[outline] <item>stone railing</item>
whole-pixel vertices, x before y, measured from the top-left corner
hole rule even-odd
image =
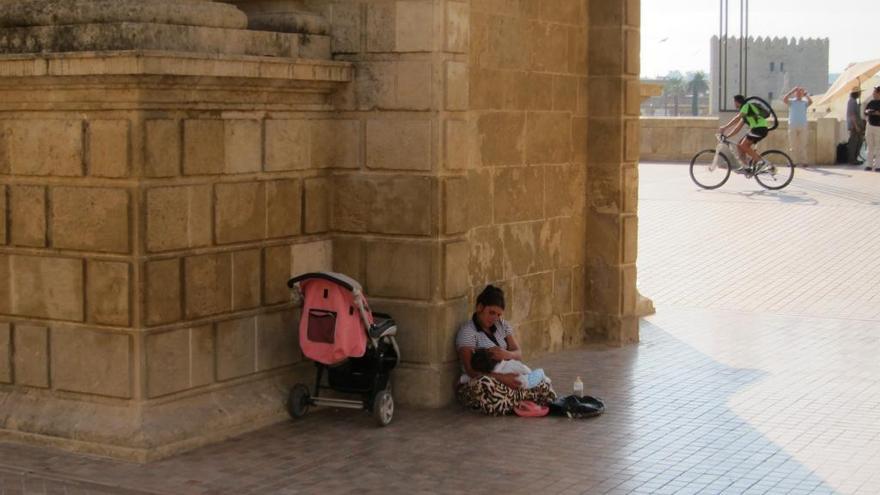
[[[650,117],[641,117],[640,160],[645,161],[689,161],[697,151],[715,147],[719,123],[719,119],[715,117],[662,118]],[[834,163],[838,124],[836,119],[821,119],[809,122],[806,156],[809,163],[826,164]],[[781,120],[778,129],[772,132],[765,141],[761,143],[760,149],[775,149],[788,150],[788,120]]]

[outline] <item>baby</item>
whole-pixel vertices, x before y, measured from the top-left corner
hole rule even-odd
[[[550,383],[550,379],[545,374],[543,369],[532,370],[520,361],[516,360],[507,360],[499,361],[492,358],[487,349],[477,349],[472,353],[471,364],[471,368],[475,371],[486,373],[512,374],[516,374],[523,388],[530,389],[535,387],[544,382]]]

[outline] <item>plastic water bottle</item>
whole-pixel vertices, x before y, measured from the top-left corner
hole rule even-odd
[[[573,395],[579,398],[583,396],[583,383],[580,377],[581,376],[577,376],[573,386]]]

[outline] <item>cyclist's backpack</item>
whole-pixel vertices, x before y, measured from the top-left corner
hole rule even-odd
[[[751,104],[750,108],[754,108],[757,113],[760,117],[769,120],[768,131],[772,131],[778,127],[778,119],[771,105],[765,100],[756,96],[753,96],[746,98],[744,104]]]

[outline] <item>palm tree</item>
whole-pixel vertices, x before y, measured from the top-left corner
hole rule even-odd
[[[707,77],[704,71],[696,71],[698,72],[689,73],[688,76],[687,88],[692,96],[692,115],[696,116],[699,115],[699,97],[710,89],[707,81]]]
[[[674,105],[674,116],[679,116],[678,102],[678,98],[685,95],[686,88],[682,74],[678,71],[671,71],[665,78],[665,83],[663,92],[664,96],[672,96]],[[668,109],[666,114],[669,114]]]

